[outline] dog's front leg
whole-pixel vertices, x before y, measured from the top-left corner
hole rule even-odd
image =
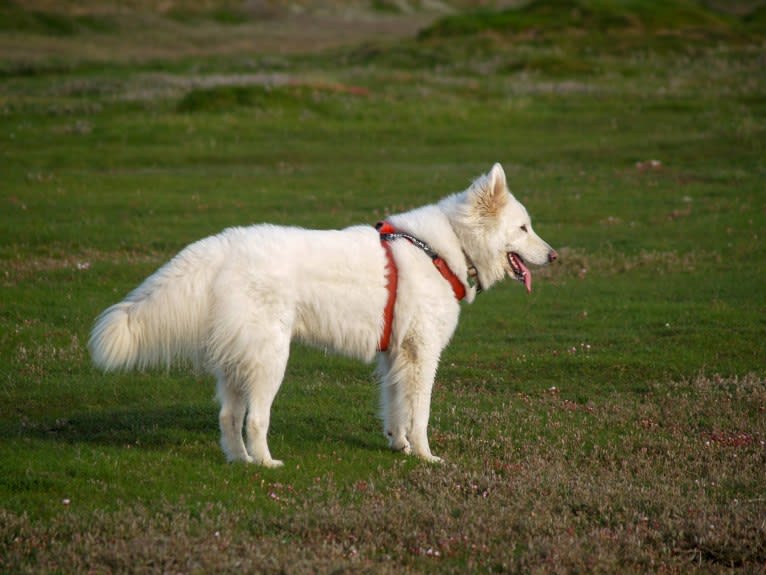
[[[411,418],[410,430],[408,434],[413,454],[429,462],[442,462],[441,458],[432,454],[430,449],[427,432],[430,415],[430,408],[431,396],[436,370],[436,364],[432,367],[428,366],[421,366],[411,388],[410,404]]]
[[[396,363],[397,353],[386,353],[379,356],[378,372],[381,382],[380,394],[381,400],[381,410],[380,414],[383,421],[384,433],[392,450],[408,454],[412,452],[410,443],[407,438],[408,428],[408,411],[404,403],[404,395],[405,380],[402,368]]]
[[[442,460],[431,453],[427,435],[427,430],[430,413],[431,393],[438,363],[439,353],[426,353],[415,339],[405,339],[402,345],[382,360],[379,367],[383,375],[381,392],[384,429],[392,449],[415,455],[428,461],[437,462]]]

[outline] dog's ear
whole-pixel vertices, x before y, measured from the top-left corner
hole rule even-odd
[[[496,216],[508,202],[510,196],[507,189],[506,178],[503,168],[499,163],[495,163],[491,170],[485,177],[480,179],[474,190],[474,204],[478,212],[481,216],[490,218]]]

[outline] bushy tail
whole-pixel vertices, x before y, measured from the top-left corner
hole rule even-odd
[[[199,364],[204,345],[203,340],[209,305],[209,288],[214,267],[208,243],[217,238],[210,238],[188,247],[147,279],[121,302],[109,307],[97,318],[89,340],[89,348],[94,364],[106,371],[128,370],[170,365],[181,358]]]

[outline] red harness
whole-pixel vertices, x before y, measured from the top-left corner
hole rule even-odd
[[[398,282],[398,270],[391,249],[390,242],[399,238],[404,238],[421,249],[431,258],[434,265],[451,286],[456,299],[460,302],[466,295],[466,289],[464,285],[449,267],[446,261],[439,256],[428,244],[404,232],[399,231],[387,222],[379,222],[375,227],[379,231],[381,244],[386,253],[386,271],[388,296],[384,311],[384,327],[378,347],[378,351],[386,351],[389,346],[391,337]]]

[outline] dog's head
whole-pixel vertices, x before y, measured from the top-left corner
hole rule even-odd
[[[460,241],[481,288],[488,289],[491,285],[509,275],[524,284],[527,290],[531,292],[532,276],[526,264],[543,265],[555,261],[558,257],[556,251],[534,232],[529,215],[524,207],[508,190],[504,170],[500,164],[495,164],[489,173],[478,178],[467,191],[444,199],[444,208]]]

